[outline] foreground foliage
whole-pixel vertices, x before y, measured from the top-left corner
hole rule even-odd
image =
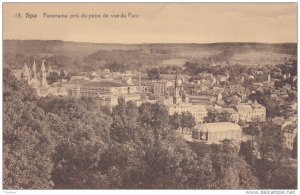
[[[277,133],[266,126],[264,131],[256,138],[260,140],[258,148],[263,156],[259,161],[253,154],[253,143],[245,143],[240,146],[228,140],[224,140],[221,144],[208,146],[200,143],[187,143],[178,136],[177,129],[180,124],[177,119],[170,119],[165,108],[157,104],[142,104],[139,108],[131,102],[126,103],[122,99],[112,111],[104,113],[98,108],[93,100],[88,98],[80,99],[54,97],[38,98],[33,90],[27,85],[16,80],[11,74],[9,70],[5,69],[4,76],[3,97],[4,101],[3,116],[4,124],[3,128],[4,184],[4,189],[48,189],[52,188],[61,189],[111,189],[115,188],[128,189],[155,189],[159,188],[186,189],[246,189],[269,188],[296,188],[296,172],[291,168],[283,164],[283,159],[288,159],[283,154],[282,145],[276,143],[281,141]],[[276,152],[272,149],[275,144]],[[283,178],[287,182],[280,182]],[[188,125],[181,128],[190,128]]]

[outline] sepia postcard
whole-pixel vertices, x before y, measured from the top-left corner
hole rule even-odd
[[[99,190],[108,189],[179,189],[208,190],[246,190],[246,194],[295,194],[298,187],[297,176],[297,59],[298,12],[297,3],[222,3],[3,3],[3,99],[2,188],[8,194],[14,190],[89,189]]]

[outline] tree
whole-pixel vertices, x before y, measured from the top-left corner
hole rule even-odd
[[[206,123],[219,122],[229,122],[230,120],[230,114],[227,112],[226,111],[220,112],[213,110],[209,110],[211,111],[208,111],[207,115],[204,119],[204,120]]]
[[[293,142],[293,146],[292,153],[291,157],[295,159],[297,159],[297,135],[296,135]]]
[[[201,158],[197,158],[193,159],[192,163],[188,169],[187,168],[186,173],[188,180],[188,187],[192,189],[210,189],[214,188],[214,182],[216,174],[213,168],[213,164],[211,158],[209,154],[206,154],[205,156]]]
[[[49,83],[50,84],[51,84],[58,81],[60,78],[59,74],[56,72],[51,72],[47,78],[47,80]]]
[[[285,160],[289,159],[289,155],[286,151],[284,146],[283,133],[281,127],[269,122],[266,122],[261,125],[262,132],[256,140],[258,147],[259,156],[260,158],[256,160],[254,167],[256,171],[257,175],[261,182],[263,188],[277,188],[282,185],[278,184],[276,180],[278,180],[280,176],[286,177],[283,170],[286,170]],[[296,176],[292,174],[290,178],[291,180]],[[287,188],[290,185],[284,184]],[[294,186],[295,181],[292,181],[292,182]]]
[[[165,106],[158,104],[143,103],[139,108],[139,121],[141,125],[146,127],[150,127],[154,130],[162,131],[163,130],[169,128],[169,116]]]
[[[174,114],[170,116],[170,125],[173,130],[177,130],[180,126],[181,119],[181,115],[176,112]]]
[[[40,107],[36,106],[36,94],[31,87],[24,83],[16,80],[8,69],[4,69],[3,73],[3,185],[5,189],[48,189],[53,187],[53,182],[51,178],[51,172],[53,167],[52,156],[56,143],[52,133],[52,125],[48,122],[49,117]]]
[[[255,164],[255,162],[257,158],[255,151],[256,153],[256,149],[253,141],[247,140],[249,141],[243,142],[241,144],[239,155],[244,157],[246,161],[249,165],[254,166]]]
[[[65,78],[66,77],[65,72],[62,68],[60,71],[59,77],[60,75],[60,78]]]
[[[225,189],[248,189],[259,188],[259,181],[255,175],[253,174],[253,170],[242,157],[239,156],[239,146],[235,142],[224,139],[221,144],[216,145],[212,145],[213,150],[210,155],[212,156],[213,167],[216,174],[216,178],[214,182],[214,188]]]
[[[262,131],[261,135],[258,139],[258,143],[260,155],[262,160],[266,160],[276,162],[278,162],[285,158],[287,154],[285,151],[283,136],[283,133],[280,127],[280,126],[274,124],[270,122],[268,123],[262,123],[261,127]]]
[[[256,136],[256,138],[260,136],[262,132],[261,125],[262,127],[262,123],[258,123],[252,122],[249,126],[249,127],[244,130],[244,133],[252,136],[252,138],[253,140]]]
[[[118,105],[114,107],[112,113],[113,121],[110,134],[111,138],[121,143],[135,139],[134,138],[134,132],[137,126],[138,110],[137,106],[132,102],[125,103],[125,99],[119,99],[118,101]]]
[[[158,68],[155,68],[148,70],[148,78],[151,80],[159,80],[160,78],[160,72]]]
[[[87,189],[94,188],[108,188],[107,175],[99,170],[101,156],[107,147],[107,142],[109,142],[109,132],[111,124],[111,118],[101,112],[96,103],[90,98],[84,98],[80,99],[57,97],[47,97],[40,100],[38,104],[48,113],[51,113],[51,118],[48,120],[53,124],[51,128],[55,131],[56,144],[55,151],[52,157],[52,161],[54,165],[51,175],[54,183],[54,188],[64,189],[67,188],[83,188]]]
[[[180,124],[182,132],[183,135],[184,132],[184,128],[188,127],[187,126],[186,118],[187,120],[186,114],[187,113],[183,112],[180,114],[181,118],[180,116],[181,119]]]
[[[194,116],[189,112],[183,112],[181,115],[181,121],[180,123],[182,128],[182,132],[183,134],[183,129],[185,128],[191,130],[191,127],[192,129],[195,125],[196,124]]]

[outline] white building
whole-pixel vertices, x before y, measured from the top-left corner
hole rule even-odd
[[[226,139],[238,141],[241,141],[242,135],[242,131],[241,127],[237,124],[228,122],[217,122],[215,123],[209,123],[199,124],[194,127],[192,131],[192,138],[197,139],[195,140],[200,140],[204,141],[208,143],[218,143],[223,140]]]
[[[266,119],[266,108],[260,104],[258,104],[255,100],[255,103],[251,104],[238,104],[236,107],[237,110],[239,115],[239,120],[248,122],[253,121],[265,121]]]
[[[195,118],[196,123],[203,123],[205,115],[206,117],[207,115],[207,110],[205,106],[203,105],[194,105],[189,103],[189,98],[187,94],[183,94],[181,97],[179,94],[179,83],[176,74],[175,81],[175,93],[173,97],[173,100],[168,100],[163,102],[166,107],[169,115],[173,115],[175,113],[182,114],[180,113],[186,112],[190,112]]]

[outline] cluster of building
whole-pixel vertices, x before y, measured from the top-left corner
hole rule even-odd
[[[36,90],[39,96],[55,95],[62,96],[70,96],[75,98],[86,97],[91,97],[98,103],[99,107],[105,107],[110,110],[118,104],[118,99],[123,98],[126,102],[130,101],[134,102],[139,106],[142,102],[157,103],[165,106],[169,115],[178,114],[185,112],[191,113],[195,117],[196,125],[192,130],[191,137],[195,140],[201,140],[210,143],[215,143],[225,139],[241,140],[242,134],[242,130],[239,125],[241,121],[246,123],[255,121],[266,122],[266,109],[263,105],[248,100],[251,91],[242,84],[246,81],[255,77],[251,75],[241,75],[240,79],[233,83],[228,81],[229,77],[228,73],[218,75],[214,75],[205,73],[201,74],[198,79],[191,81],[189,76],[185,75],[161,75],[161,80],[150,80],[142,73],[135,71],[127,71],[123,73],[116,72],[112,72],[108,69],[101,70],[88,73],[78,76],[73,76],[68,80],[62,79],[58,82],[48,84],[47,77],[52,69],[46,67],[44,61],[42,61],[39,72],[35,62],[29,68],[25,62],[23,69],[18,71],[13,71],[16,77],[24,80]],[[230,117],[230,122],[214,123],[205,123],[205,118],[211,110],[228,113]],[[296,131],[288,126],[284,129],[286,143],[287,147],[291,147],[295,137]],[[253,83],[259,87],[274,85],[274,81],[269,73],[268,76],[260,82]],[[235,104],[225,106],[224,99],[225,94],[237,99]]]
[[[52,95],[56,96],[58,95],[62,96],[67,95],[67,90],[63,87],[60,85],[56,86],[52,85],[48,85],[47,79],[47,75],[49,75],[49,72],[53,72],[51,68],[46,69],[46,67],[44,61],[42,61],[39,72],[38,70],[37,72],[37,66],[35,61],[34,61],[32,66],[28,67],[26,63],[24,65],[22,70],[14,70],[12,71],[14,75],[17,79],[21,79],[25,81],[28,84],[35,89],[36,89],[37,95],[42,96]]]

